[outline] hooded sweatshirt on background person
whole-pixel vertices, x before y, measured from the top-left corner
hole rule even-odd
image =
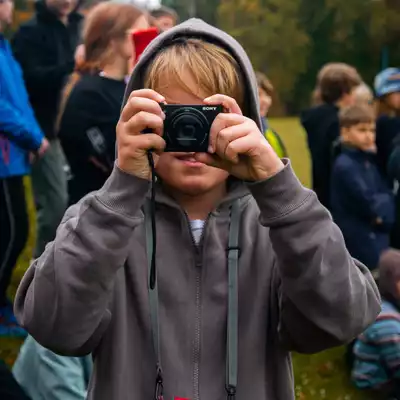
[[[330,210],[330,188],[331,174],[333,159],[334,144],[339,136],[339,122],[338,113],[339,109],[336,105],[330,104],[321,104],[303,112],[301,116],[301,122],[307,134],[308,144],[312,160],[312,186],[317,195],[320,202]]]
[[[208,217],[200,243],[195,244],[188,219],[180,206],[158,186],[156,195],[159,331],[160,348],[164,379],[164,395],[166,399],[178,398],[218,400],[226,397],[226,378],[228,294],[227,247],[231,205],[240,198],[238,338],[238,382],[236,399],[294,400],[294,386],[290,350],[312,353],[350,341],[374,320],[380,309],[379,293],[367,268],[351,258],[345,247],[342,234],[313,192],[303,187],[286,160],[284,169],[267,180],[246,184],[236,179],[225,198]],[[92,400],[150,399],[154,397],[157,361],[153,343],[143,207],[148,197],[151,183],[122,171],[116,165],[109,179],[100,191],[90,194],[68,210],[58,230],[56,239],[29,268],[18,289],[15,305],[17,318],[39,343],[61,354],[79,356],[93,353],[94,371],[88,397]],[[144,52],[133,73],[125,95],[125,103],[133,90],[143,88],[146,70],[154,56],[177,37],[194,37],[219,44],[230,51],[242,70],[246,91],[244,114],[255,121],[261,131],[256,80],[251,63],[243,49],[231,36],[197,19],[191,19],[156,38]]]

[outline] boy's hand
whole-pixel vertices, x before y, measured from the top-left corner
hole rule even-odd
[[[116,129],[117,135],[117,145],[118,153],[117,162],[120,169],[129,174],[145,179],[150,179],[151,174],[146,151],[151,150],[158,154],[164,150],[165,146],[165,142],[162,137],[163,129],[163,123],[165,116],[159,104],[165,100],[163,96],[152,90],[148,89],[143,89],[132,92],[122,112]],[[142,131],[149,128],[155,133],[142,134]],[[153,154],[155,165],[158,160],[158,156]]]
[[[210,133],[210,140],[209,153],[197,153],[195,156],[198,161],[216,167],[226,170],[232,175],[244,180],[251,181],[255,181],[264,180],[278,173],[284,166],[282,162],[262,134],[254,121],[242,115],[240,108],[235,100],[225,95],[215,95],[204,100],[205,104],[215,105],[222,104],[229,113],[222,113],[217,116],[212,125]]]

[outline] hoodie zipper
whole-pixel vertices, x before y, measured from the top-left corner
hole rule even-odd
[[[203,240],[210,217],[211,213],[206,218],[200,238],[198,244],[196,244],[191,228],[190,221],[188,214],[184,211],[188,225],[190,235],[195,253],[195,278],[196,282],[195,297],[195,306],[196,310],[195,325],[195,334],[193,350],[193,384],[194,396],[193,400],[200,400],[199,379],[200,349],[201,335],[201,278],[202,256],[202,252]]]

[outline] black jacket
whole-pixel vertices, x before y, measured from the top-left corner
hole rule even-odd
[[[84,75],[74,87],[67,102],[60,124],[59,137],[68,162],[71,168],[72,177],[69,183],[69,194],[70,204],[74,204],[91,191],[99,190],[104,184],[111,172],[114,164],[115,156],[116,129],[126,85],[124,81],[110,79],[96,75]]]
[[[396,137],[400,136],[400,117],[391,117],[384,115],[377,118],[376,129],[376,139],[378,163],[380,170],[384,177],[388,178],[387,170],[388,166],[389,159],[393,151],[398,154],[399,150],[398,149],[400,145],[400,139]],[[397,174],[395,179],[398,180],[400,177],[400,175]],[[389,183],[394,176],[389,177]]]
[[[334,144],[339,135],[339,124],[338,113],[339,109],[334,105],[330,104],[323,104],[304,111],[301,116],[301,122],[307,133],[308,144],[312,160],[312,174],[313,188],[322,204],[330,210],[330,182],[333,159]]]
[[[386,181],[380,173],[376,163],[376,155],[347,147],[343,147],[340,154],[335,160],[332,172],[331,185],[331,205],[333,218],[342,231],[349,253],[371,269],[377,268],[380,256],[389,246],[390,231],[394,223],[395,212],[393,195]],[[382,223],[376,223],[379,218]]]
[[[46,136],[51,139],[55,137],[55,121],[57,116],[60,94],[67,77],[74,70],[74,53],[80,38],[80,29],[82,17],[76,13],[72,13],[69,18],[69,25],[64,25],[45,5],[43,1],[36,2],[36,15],[29,21],[21,26],[13,38],[12,44],[15,56],[22,68],[29,96],[37,119]]]

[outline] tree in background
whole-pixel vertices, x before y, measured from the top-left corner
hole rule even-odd
[[[287,103],[292,101],[293,89],[300,75],[306,71],[310,44],[310,38],[302,27],[299,20],[300,4],[298,0],[221,0],[218,10],[218,23],[220,27],[228,32],[242,44],[250,56],[255,68],[267,74],[277,89],[280,102]]]
[[[373,78],[381,68],[382,49],[386,49],[390,56],[390,65],[395,66],[400,65],[400,0],[221,0],[218,10],[218,22],[220,26],[239,40],[247,50],[256,68],[261,70],[271,77],[280,100],[289,114],[296,114],[310,103],[310,95],[314,87],[317,72],[326,62],[339,61],[354,65],[368,83],[372,84]]]
[[[216,23],[217,9],[219,5],[220,1],[218,0],[163,0],[162,3],[164,5],[172,8],[176,10],[182,21],[190,17],[195,17],[200,18],[213,25],[217,24]]]

